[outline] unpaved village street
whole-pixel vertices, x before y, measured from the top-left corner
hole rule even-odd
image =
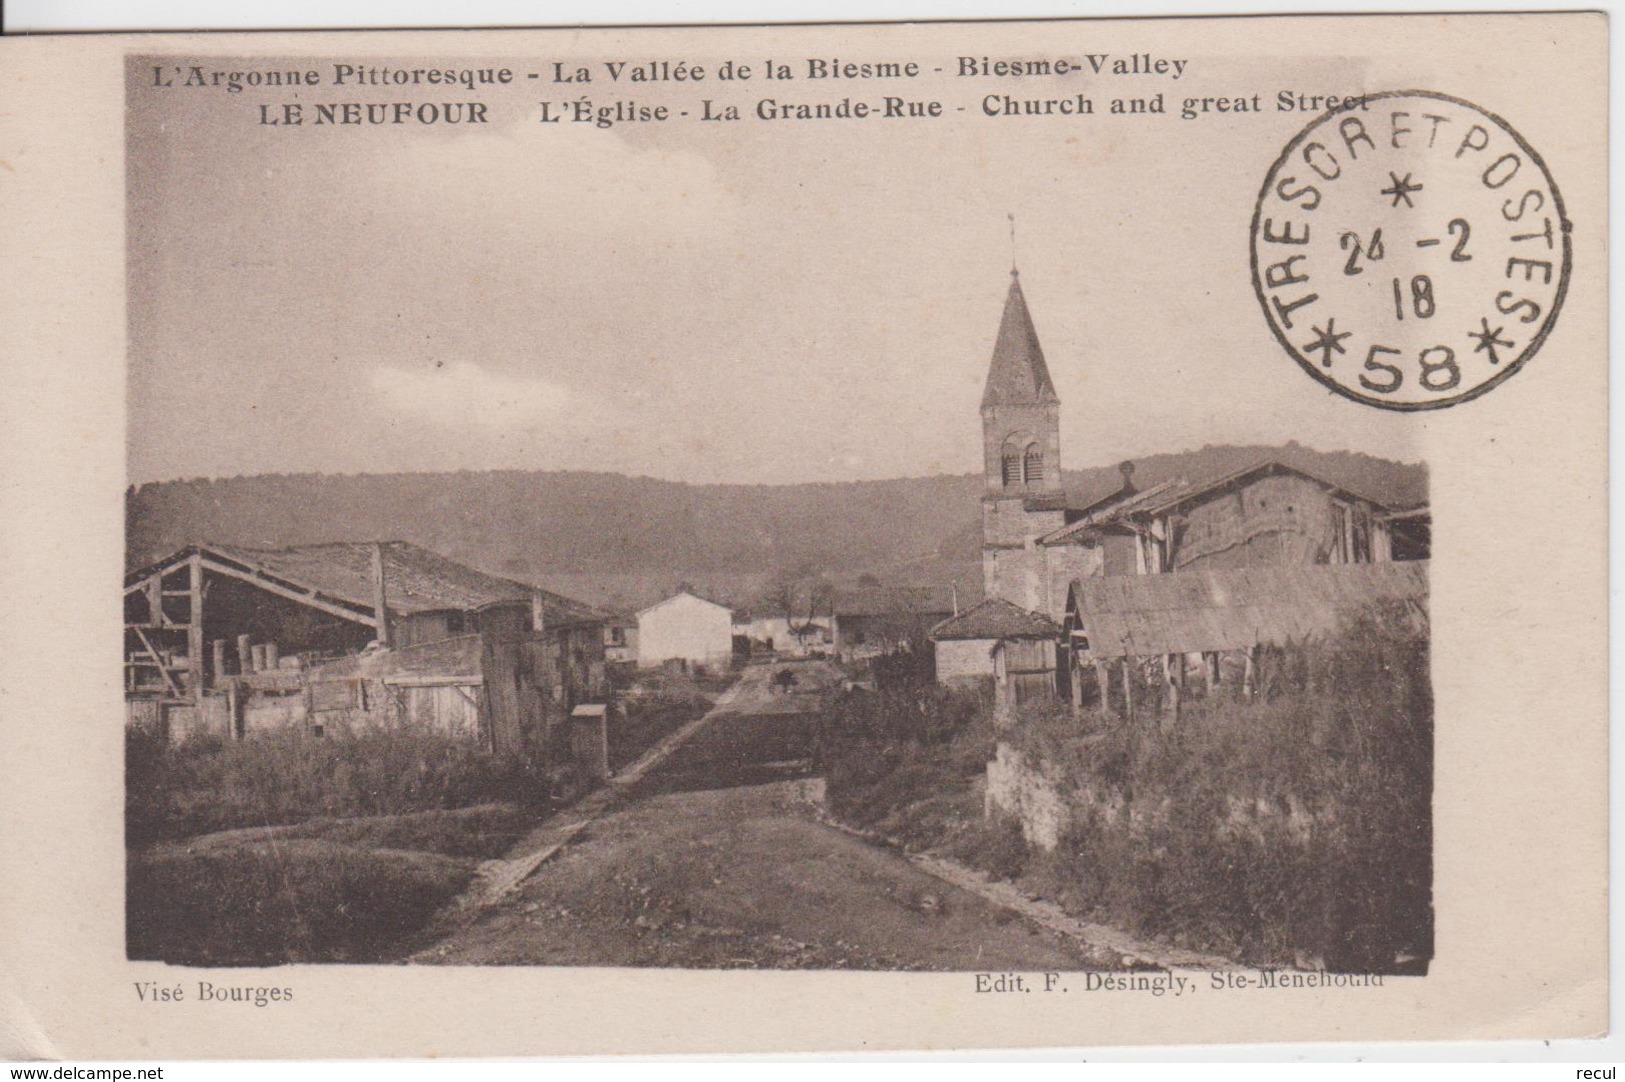
[[[432,964],[618,965],[709,968],[988,970],[1063,970],[1121,968],[1120,956],[1094,950],[919,870],[904,857],[819,822],[821,779],[806,776],[821,692],[834,682],[833,670],[814,662],[794,665],[800,683],[793,694],[772,694],[767,681],[781,666],[747,668],[732,699],[680,748],[511,893],[411,961]]]

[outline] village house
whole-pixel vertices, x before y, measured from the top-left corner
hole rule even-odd
[[[774,616],[749,613],[735,613],[734,635],[748,640],[753,649],[760,649],[782,657],[807,657],[828,651],[833,643],[833,635],[827,618],[792,619],[785,616]]]
[[[842,660],[849,661],[880,655],[896,650],[928,649],[930,629],[955,614],[957,607],[952,588],[921,586],[870,586],[836,592],[830,621],[832,649]]]
[[[606,662],[615,665],[635,665],[638,658],[638,624],[636,616],[623,613],[615,613],[606,617],[604,628],[604,646]]]
[[[407,542],[348,542],[265,549],[213,544],[193,545],[125,576],[125,685],[128,721],[167,733],[173,741],[202,732],[234,740],[272,728],[298,727],[315,736],[358,728],[419,725],[500,751],[556,749],[560,727],[578,704],[603,700],[603,616],[586,605],[517,581],[497,578]]]
[[[1013,705],[1054,699],[1058,693],[1057,677],[1064,677],[1066,669],[1058,663],[1061,628],[1045,616],[1025,610],[1001,598],[988,598],[970,609],[935,626],[929,634],[935,648],[937,681],[949,685],[993,685],[996,704]]]
[[[703,597],[684,586],[675,594],[637,613],[637,650],[639,667],[647,669],[674,662],[686,668],[696,666],[719,671],[730,667],[733,655],[733,615],[730,607]]]
[[[1056,627],[1056,641],[1072,652],[1061,623],[1078,632],[1090,595],[1073,589],[1076,583],[1099,578],[1255,568],[1374,564],[1428,557],[1430,519],[1426,507],[1398,509],[1284,463],[1270,459],[1215,477],[1170,479],[1142,489],[1135,485],[1133,463],[1123,463],[1119,490],[1095,502],[1073,503],[1064,491],[1060,461],[1059,402],[1017,273],[1013,271],[981,403],[985,483],[982,501],[984,594],[1046,619]],[[939,672],[957,672],[966,640],[935,635]],[[1067,672],[1082,662],[1061,663],[1056,689],[1076,685]]]

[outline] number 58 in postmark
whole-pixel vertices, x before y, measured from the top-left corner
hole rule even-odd
[[[1500,384],[1537,352],[1555,324],[1568,284],[1571,262],[1570,226],[1556,185],[1539,154],[1506,122],[1466,101],[1422,90],[1366,95],[1366,109],[1326,113],[1290,142],[1268,172],[1250,228],[1253,285],[1274,335],[1297,363],[1323,384],[1356,401],[1394,410],[1427,410],[1472,399]]]

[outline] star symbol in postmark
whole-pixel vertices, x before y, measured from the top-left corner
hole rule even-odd
[[[1479,340],[1479,344],[1474,348],[1474,352],[1488,352],[1490,363],[1495,364],[1500,364],[1500,358],[1496,351],[1497,347],[1511,349],[1515,343],[1499,337],[1505,327],[1490,328],[1487,318],[1481,318],[1481,332],[1468,332],[1468,337]]]
[[[1391,207],[1398,207],[1402,199],[1407,207],[1414,207],[1415,205],[1411,198],[1411,193],[1423,190],[1423,184],[1413,184],[1411,180],[1412,174],[1408,171],[1402,179],[1395,172],[1389,171],[1391,183],[1390,187],[1383,189],[1380,194],[1392,197]]]
[[[1305,354],[1315,350],[1321,351],[1321,362],[1323,367],[1331,367],[1333,352],[1340,354],[1347,352],[1342,344],[1342,340],[1351,336],[1353,332],[1335,332],[1335,318],[1328,320],[1324,330],[1318,326],[1311,326],[1317,338],[1301,347]]]

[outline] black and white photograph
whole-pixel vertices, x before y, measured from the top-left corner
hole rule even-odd
[[[107,157],[113,245],[68,293],[122,289],[94,390],[112,413],[99,538],[121,566],[122,649],[112,656],[112,565],[95,564],[97,699],[40,740],[83,735],[96,801],[76,804],[60,837],[100,839],[83,894],[107,912],[86,942],[121,1013],[198,1033],[199,1053],[274,1055],[244,1020],[314,1035],[299,1055],[739,1051],[1581,1035],[1607,1014],[1592,979],[1606,934],[1605,553],[1605,20],[1555,15],[1123,20],[79,38],[108,72],[94,153]],[[610,1001],[659,1015],[647,1033],[615,1035],[599,1020]],[[1527,71],[1499,82],[1466,56],[1525,57]],[[38,678],[79,666],[92,659],[59,645]],[[542,1032],[513,1021],[569,998]]]
[[[129,957],[206,966],[316,962],[984,971],[1100,971],[1159,981],[1170,968],[1259,967],[1281,982],[1424,973],[1432,951],[1428,471],[1390,421],[1350,427],[1337,399],[1319,416],[1220,416],[1208,408],[1238,377],[1222,358],[1262,330],[1241,278],[1162,337],[1146,334],[1177,280],[1136,256],[1161,229],[1143,163],[1103,163],[1047,126],[1020,129],[1016,153],[955,194],[967,169],[909,170],[931,132],[854,131],[799,147],[778,133],[677,138],[657,126],[545,123],[564,100],[522,110],[400,103],[398,86],[447,81],[465,97],[531,81],[553,92],[675,77],[660,63],[479,63],[444,72],[414,58],[350,62],[129,59],[130,403],[125,606]],[[787,93],[846,74],[888,90],[919,66],[813,59],[783,66]],[[236,103],[270,85],[316,128],[293,133]],[[1037,78],[1116,88],[1086,57],[1024,63]],[[1305,387],[1261,348],[1287,392]],[[1156,372],[1147,350],[1188,359]],[[864,185],[859,160],[890,182]]]

